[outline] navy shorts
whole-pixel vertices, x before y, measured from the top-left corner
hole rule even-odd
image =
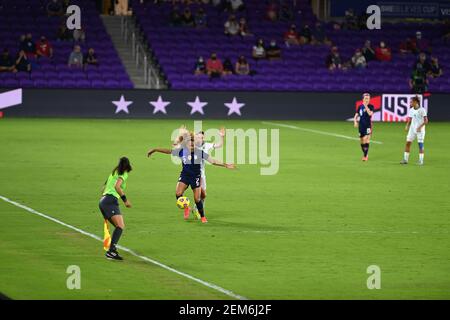
[[[115,197],[111,195],[107,194],[100,199],[99,206],[100,210],[104,218],[105,219],[109,220],[112,216],[121,214],[119,206],[118,199]]]
[[[365,126],[361,126],[360,128],[359,126],[359,133],[361,138],[365,136],[373,134],[372,133],[372,128],[370,127]]]
[[[180,175],[178,181],[183,183],[189,186],[193,189],[199,188],[201,185],[201,176],[192,176]]]

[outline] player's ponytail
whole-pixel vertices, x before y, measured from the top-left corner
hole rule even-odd
[[[121,159],[120,157],[119,163],[114,169],[112,173],[114,175],[117,171],[118,175],[122,175],[126,172],[128,172],[132,171],[132,168],[129,159],[126,157],[122,157]]]

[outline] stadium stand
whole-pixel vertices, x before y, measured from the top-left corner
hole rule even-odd
[[[430,23],[383,23],[381,30],[351,30],[337,27],[333,22],[325,24],[326,36],[338,47],[344,66],[346,61],[350,61],[356,50],[363,47],[366,40],[370,40],[374,48],[383,40],[392,52],[392,58],[385,57],[383,61],[369,61],[366,68],[354,68],[347,64],[346,70],[337,70],[330,72],[325,64],[331,48],[325,44],[290,46],[285,46],[283,36],[293,22],[296,26],[299,33],[306,23],[313,29],[317,20],[307,0],[297,0],[297,8],[292,8],[293,20],[273,21],[267,18],[272,1],[245,0],[246,10],[236,11],[236,20],[246,19],[251,36],[232,36],[224,34],[224,25],[230,15],[210,5],[190,4],[189,8],[194,17],[200,7],[205,10],[207,27],[196,28],[182,25],[183,23],[173,23],[173,6],[170,2],[131,0],[135,16],[146,38],[160,69],[164,73],[171,88],[183,90],[258,90],[295,91],[361,91],[410,92],[409,81],[418,54],[400,54],[400,45],[406,38],[415,38],[416,32],[420,30],[424,38],[431,42],[432,48],[431,55],[438,58],[441,66],[449,66],[450,59],[450,47],[443,38],[443,25]],[[228,58],[234,64],[241,54],[246,57],[253,72],[248,75],[232,75],[211,79],[206,76],[194,75],[194,66],[200,56],[207,60],[213,52],[223,61]],[[273,38],[281,49],[282,59],[260,59],[256,61],[252,59],[252,48],[260,37],[267,45]],[[435,78],[429,77],[428,90],[435,92],[450,92],[450,73],[445,72],[445,67],[443,75]],[[178,3],[178,10],[182,16],[186,6]]]
[[[82,27],[85,33],[85,40],[82,41],[82,34],[74,35],[80,37],[78,41],[73,40],[73,33],[59,29],[65,22],[64,17],[56,15],[50,17],[47,6],[50,1],[44,0],[0,0],[0,49],[8,48],[14,61],[19,50],[21,35],[31,33],[35,43],[44,35],[53,47],[53,55],[52,59],[45,57],[37,58],[32,54],[28,54],[28,59],[31,66],[31,72],[0,72],[0,87],[51,88],[133,88],[133,84],[130,80],[116,51],[95,7],[95,2],[87,0],[74,0],[69,3],[79,5],[82,9]],[[68,66],[69,57],[76,44],[80,45],[83,56],[88,53],[88,48],[93,48],[99,62],[98,66],[91,64],[85,67]]]

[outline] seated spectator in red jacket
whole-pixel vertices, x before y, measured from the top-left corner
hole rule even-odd
[[[430,53],[431,51],[431,49],[430,42],[422,37],[422,35],[421,31],[417,31],[416,33],[416,37],[414,41],[415,46],[416,50],[415,53],[423,52]]]
[[[375,53],[376,59],[379,61],[391,61],[392,57],[391,49],[387,47],[384,41],[380,41],[380,46],[376,48]]]
[[[299,35],[297,31],[296,30],[296,26],[293,24],[292,24],[287,32],[285,32],[284,37],[285,43],[288,48],[291,45],[298,45],[300,44],[299,39]]]
[[[17,72],[16,68],[15,67],[15,62],[13,58],[11,56],[8,49],[5,48],[3,51],[2,55],[0,57],[0,72],[13,72],[13,73]]]
[[[53,54],[53,50],[52,46],[45,36],[41,36],[40,41],[38,41],[36,45],[37,49],[37,56],[40,57],[52,58]]]
[[[417,49],[415,43],[411,38],[408,38],[400,44],[400,46],[399,50],[401,54],[409,54],[415,52],[417,52]]]
[[[217,58],[217,54],[216,53],[212,53],[211,57],[208,60],[206,66],[208,76],[213,77],[219,77],[222,75],[223,71],[223,65],[220,59]]]

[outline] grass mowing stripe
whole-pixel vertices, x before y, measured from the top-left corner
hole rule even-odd
[[[264,121],[263,124],[271,125],[276,126],[288,128],[313,133],[331,136],[350,140],[360,141],[360,139],[358,138],[348,136],[329,132],[312,129],[304,128],[292,125],[285,124],[272,122],[268,122]],[[371,140],[371,143],[378,144],[383,144],[383,142],[374,140]]]
[[[118,245],[117,247],[123,251],[127,252],[132,255],[145,261],[153,264],[184,277],[210,288],[220,292],[230,297],[241,300],[247,300],[247,298],[236,294],[231,291],[216,285],[194,277],[190,275],[183,272],[177,270],[157,261],[147,257],[138,254],[132,250],[128,248]],[[57,219],[42,213],[17,202],[14,201],[0,195],[0,199],[6,202],[15,206],[23,209],[31,213],[52,221],[75,231],[99,241],[103,242],[103,240],[98,236],[61,221]]]

